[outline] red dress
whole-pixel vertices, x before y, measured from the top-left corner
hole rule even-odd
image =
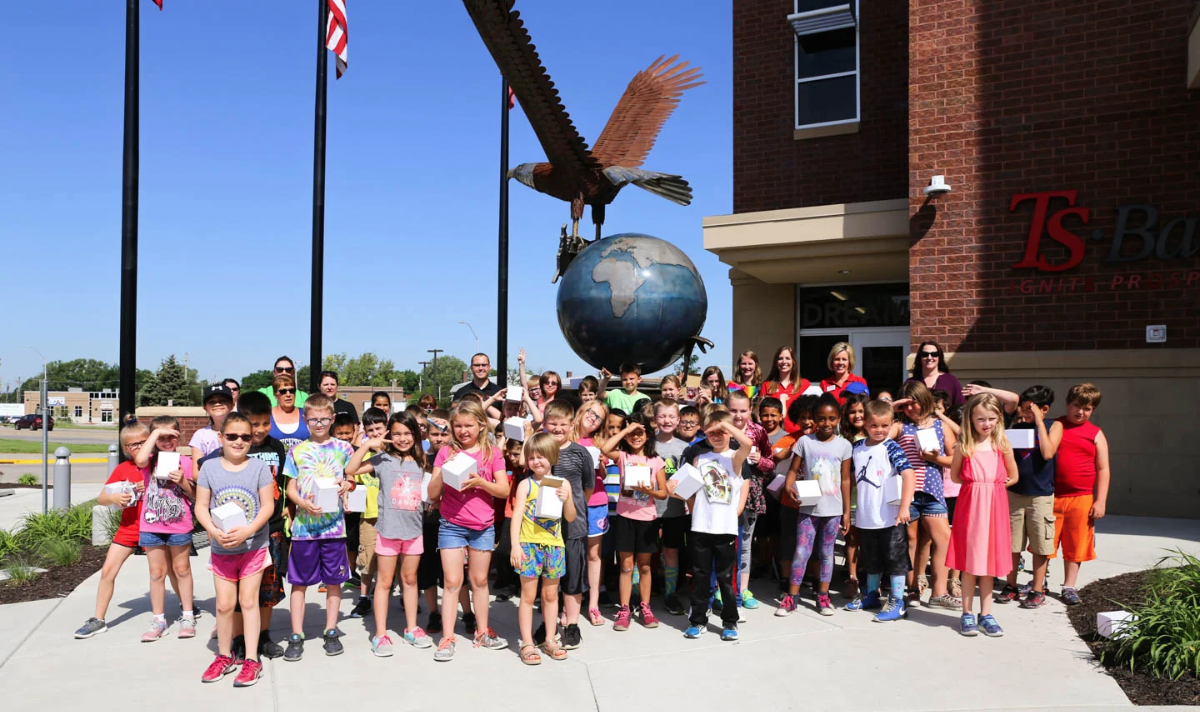
[[[964,458],[961,471],[962,487],[958,498],[946,562],[947,567],[977,576],[1006,577],[1012,568],[1012,559],[1009,509],[1006,489],[1007,469],[1003,453],[996,451],[976,451],[970,457]]]

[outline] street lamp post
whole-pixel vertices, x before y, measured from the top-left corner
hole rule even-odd
[[[467,326],[471,332],[475,340],[475,353],[479,353],[479,340],[473,328],[469,323],[464,321],[460,321],[459,324]]]
[[[48,429],[50,425],[50,417],[48,411],[48,381],[46,360],[39,350],[33,347],[25,347],[33,351],[41,358],[43,365],[43,374],[40,386],[40,398],[43,421],[42,426],[42,513],[46,514],[48,510]]]

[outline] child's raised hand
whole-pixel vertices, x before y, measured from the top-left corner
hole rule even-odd
[[[383,448],[385,441],[384,435],[379,437],[371,438],[367,440],[362,444],[372,451],[378,451]]]
[[[893,411],[900,411],[909,404],[913,402],[913,398],[900,398],[892,401],[892,405]]]
[[[599,374],[602,379],[611,379],[612,374],[607,368],[601,367]]]
[[[558,496],[561,501],[565,502],[569,499],[571,495],[571,491],[568,485],[565,482],[557,488],[556,492]]]

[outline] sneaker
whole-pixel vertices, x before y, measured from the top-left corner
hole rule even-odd
[[[179,629],[177,633],[177,638],[184,639],[194,638],[196,635],[196,620],[194,616],[192,617],[184,617],[180,618],[178,623]]]
[[[738,638],[738,632],[736,628],[726,628],[722,631],[720,639],[723,641],[736,641]]]
[[[698,626],[692,625],[685,630],[684,634],[685,638],[692,639],[696,639],[702,636],[703,630],[702,628]]]
[[[74,632],[74,639],[86,639],[107,631],[106,621],[93,617],[87,620],[84,625]]]
[[[1004,633],[1003,629],[999,625],[991,614],[980,616],[979,623],[979,627],[986,636],[991,637],[1002,637]]]
[[[577,624],[569,624],[562,628],[562,632],[560,638],[560,642],[565,649],[572,650],[577,648],[581,645],[582,637],[581,630]]]
[[[887,606],[879,613],[873,617],[873,622],[892,622],[907,617],[907,608],[903,600],[889,596]]]
[[[448,637],[443,637],[436,650],[433,656],[434,660],[440,662],[444,662],[452,660],[455,654],[456,646],[456,641],[453,635]]]
[[[1020,597],[1020,591],[1015,585],[1005,585],[1001,592],[995,596],[995,602],[1005,604],[1018,600]]]
[[[434,641],[421,627],[404,630],[403,640],[408,644],[421,649],[432,647]]]
[[[260,634],[258,646],[258,654],[262,657],[269,659],[276,659],[284,656],[284,649],[278,644],[271,640],[268,633],[264,632]]]
[[[324,652],[328,656],[336,656],[344,653],[344,646],[340,641],[337,629],[328,629],[322,635]]]
[[[389,657],[393,655],[394,651],[393,643],[390,636],[386,635],[380,636],[372,636],[370,639],[371,651],[377,657]]]
[[[237,636],[232,640],[231,651],[231,656],[236,664],[239,664],[246,659],[246,646],[244,636]]]
[[[743,608],[752,610],[756,609],[760,606],[760,602],[755,597],[751,591],[747,589],[742,592],[741,597],[741,605]]]
[[[931,597],[926,606],[934,608],[941,608],[949,610],[962,610],[962,600],[947,594],[942,596]]]
[[[239,688],[252,686],[256,684],[261,676],[262,666],[260,662],[256,660],[246,660],[243,664],[239,673],[235,679],[233,686]]]
[[[440,612],[436,610],[430,611],[425,629],[427,630],[440,631],[442,628],[442,617]]]
[[[622,605],[617,614],[613,628],[616,631],[627,631],[630,626],[631,613],[629,607]]]
[[[865,595],[857,597],[846,605],[844,609],[848,611],[873,610],[880,610],[884,606],[878,591],[868,591]]]
[[[475,633],[474,638],[474,647],[484,647],[491,650],[498,650],[508,648],[508,641],[498,636],[490,627],[486,630],[480,630]]]
[[[471,613],[465,613],[463,616],[463,621],[465,632],[469,635],[474,636],[477,631],[477,619],[475,614]]]
[[[350,578],[345,582],[343,584],[343,588],[349,588],[354,589],[361,588],[362,582],[360,577],[356,574],[351,574]]]
[[[793,596],[789,594],[785,594],[778,607],[774,615],[777,617],[786,617],[795,611],[797,607]]]
[[[658,628],[659,622],[653,613],[650,604],[644,601],[640,603],[638,608],[640,621],[644,628]]]
[[[1025,562],[1023,556],[1020,556],[1017,565],[1017,569],[1018,573],[1025,571]]]
[[[327,589],[326,585],[323,583],[318,586],[318,593],[326,593]]]
[[[817,598],[817,609],[821,616],[834,616],[834,608],[827,593],[825,594],[819,594]]]
[[[1027,594],[1024,600],[1020,602],[1019,606],[1024,609],[1035,609],[1043,607],[1046,602],[1046,597],[1044,593],[1038,592],[1030,590]]]
[[[154,642],[169,634],[169,625],[165,620],[161,620],[153,618],[148,628],[141,638],[141,642]]]
[[[978,629],[975,616],[973,614],[965,613],[961,615],[960,624],[960,634],[964,636],[971,637],[978,635]]]
[[[234,663],[232,658],[227,656],[217,655],[213,661],[203,674],[201,680],[204,683],[211,683],[222,679],[225,675],[235,671],[237,667]]]
[[[371,613],[373,604],[371,596],[364,596],[366,597],[361,597],[350,613],[350,618],[360,618]]]
[[[1061,591],[1060,597],[1064,604],[1071,606],[1082,604],[1082,600],[1075,588],[1064,586]]]
[[[289,636],[287,646],[283,656],[284,661],[293,662],[301,660],[303,655],[304,639],[300,634],[293,634]]]
[[[677,594],[673,593],[671,595],[667,596],[664,602],[664,606],[667,612],[672,615],[682,615],[685,611],[685,609]]]

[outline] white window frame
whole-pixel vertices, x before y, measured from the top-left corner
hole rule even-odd
[[[854,13],[856,19],[855,27],[855,71],[842,72],[802,79],[796,75],[799,58],[799,48],[800,36],[794,35],[793,75],[795,80],[794,91],[794,109],[793,116],[794,130],[818,129],[833,126],[840,126],[859,123],[861,116],[861,66],[860,57],[861,49],[860,24],[857,20],[859,16],[859,0],[847,0],[853,3]],[[848,76],[855,75],[855,116],[849,119],[803,124],[798,124],[799,110],[799,84]],[[794,12],[799,15],[798,0],[793,5]]]

